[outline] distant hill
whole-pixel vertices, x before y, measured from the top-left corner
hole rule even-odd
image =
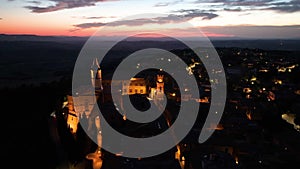
[[[89,38],[88,37],[84,37],[70,36],[42,36],[26,34],[22,35],[18,35],[10,34],[11,35],[5,34],[0,34],[0,41],[85,41]]]
[[[81,50],[88,37],[53,36],[20,35],[10,35],[0,34],[0,66],[1,70],[0,75],[0,88],[8,86],[12,87],[19,86],[23,84],[36,84],[45,83],[60,79],[63,77],[71,77],[73,72],[74,65]],[[296,57],[300,50],[300,39],[288,39],[284,40],[276,39],[261,40],[257,39],[211,39],[212,44],[217,48],[246,48],[250,49],[279,50],[283,52],[294,49]],[[129,52],[130,54],[131,49],[148,46],[151,47],[154,43],[159,46],[164,46],[165,49],[173,49],[178,47],[178,43],[174,41],[165,41],[168,39],[150,38],[152,39],[138,38],[134,38],[133,41],[123,41],[124,44],[119,48],[115,48],[123,52]],[[118,59],[120,51],[116,51],[114,60],[108,60],[112,62]]]
[[[300,49],[300,45],[299,47],[300,41],[300,39],[233,39],[235,40],[229,39],[225,39],[221,40],[215,39],[217,40],[212,40],[213,45],[216,47],[220,47],[224,48],[231,47],[246,48],[250,48],[254,49],[254,48],[266,50],[295,50],[299,51]]]
[[[247,48],[254,49],[252,48],[257,48],[265,50],[300,50],[300,39],[276,39],[278,38],[270,39],[254,39],[232,38],[209,38],[214,46],[219,48],[230,47]],[[87,41],[89,37],[69,36],[49,36],[27,35],[16,35],[0,34],[0,42],[3,41],[36,41],[41,42],[46,41],[70,43],[84,42]],[[151,38],[137,37],[132,39],[139,41],[167,41],[171,39],[161,38]]]

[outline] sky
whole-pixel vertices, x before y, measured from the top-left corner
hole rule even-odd
[[[300,0],[38,0],[0,0],[0,34],[24,34],[66,36],[90,36],[97,32],[101,32],[103,36],[118,36],[143,30],[148,31],[152,30],[184,36],[196,36],[200,32],[209,37],[231,37],[254,38],[300,38]]]

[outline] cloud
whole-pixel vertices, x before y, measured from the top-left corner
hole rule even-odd
[[[99,27],[104,26],[104,25],[112,27],[123,26],[141,26],[147,24],[158,24],[175,23],[182,22],[182,20],[178,17],[174,15],[169,15],[165,17],[146,18],[141,18],[129,20],[121,20],[108,23],[97,22],[91,23],[85,23],[74,25],[72,26],[83,29]]]
[[[39,13],[43,13],[50,12],[67,9],[82,7],[89,6],[95,6],[97,2],[111,1],[113,0],[53,0],[49,1],[55,3],[56,4],[44,7],[38,6],[41,4],[35,3],[37,1],[32,1],[30,2],[36,4],[34,5],[26,6],[24,7],[28,9],[32,11],[30,12]]]
[[[26,2],[30,3],[38,5],[41,5],[43,3],[40,1],[33,0],[29,1]]]
[[[176,0],[178,1],[166,2],[160,2],[154,5],[154,7],[163,7],[177,4],[183,2],[183,0]]]
[[[224,8],[224,11],[237,12],[239,12],[243,10],[239,7],[237,8]]]
[[[74,27],[82,29],[92,28],[99,27],[106,25],[105,23],[99,22],[94,22],[92,23],[83,23],[75,25],[74,26]]]
[[[273,3],[269,4],[272,6],[265,8],[268,10],[273,10],[281,12],[285,12],[289,13],[296,12],[300,11],[300,1],[298,0],[293,0],[289,2],[281,2]]]
[[[192,2],[198,4],[209,3],[211,7],[218,8],[222,8],[226,11],[243,11],[238,9],[257,10],[273,10],[273,11],[289,13],[296,12],[300,11],[300,1],[298,0],[281,1],[275,0],[199,0]]]
[[[269,4],[267,3],[274,1],[272,0],[225,0],[224,3],[225,5],[232,6],[264,6]]]
[[[102,19],[107,17],[96,16],[93,16],[91,17],[85,17],[82,19]]]
[[[3,19],[1,18],[0,18],[1,21]]]
[[[215,5],[218,4],[222,6],[234,7],[245,6],[259,6],[264,5],[264,6],[268,4],[268,3],[274,1],[278,1],[276,0],[198,0],[193,3],[210,3]]]
[[[87,19],[87,20],[98,19],[103,19],[112,18],[116,18],[116,16],[72,16],[72,18]]]
[[[130,26],[139,26],[147,24],[162,24],[175,23],[179,23],[183,21],[179,16],[172,14],[169,15],[160,17],[150,18],[141,18],[130,20],[124,20],[112,22],[110,25],[113,26],[119,26],[123,25]]]
[[[214,13],[210,12],[212,11],[216,11],[214,10],[208,10],[208,11],[196,9],[192,9],[184,10],[186,9],[182,9],[180,10],[172,11],[176,13],[181,13],[177,16],[191,19],[195,18],[200,17],[204,20],[208,20],[212,19],[216,17],[218,17],[218,15]]]
[[[108,23],[97,22],[89,23],[83,23],[75,25],[72,25],[76,28],[85,29],[99,27],[104,26],[104,25],[112,27],[123,26],[141,26],[147,24],[165,24],[180,23],[196,18],[200,17],[204,20],[212,19],[218,16],[218,15],[211,13],[204,12],[200,12],[196,10],[181,10],[176,12],[182,13],[180,14],[170,14],[166,16],[157,17],[151,18],[141,18],[129,20],[121,20]]]

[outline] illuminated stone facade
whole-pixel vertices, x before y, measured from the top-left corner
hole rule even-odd
[[[68,111],[67,120],[67,124],[69,128],[72,133],[76,133],[77,129],[78,121],[79,123],[78,114],[75,112],[73,100],[72,96],[68,95],[67,97],[68,103]]]
[[[146,81],[145,80],[144,78],[132,78],[129,80],[123,80],[122,83],[122,95],[126,95],[139,94],[148,94]]]
[[[150,91],[149,97],[154,100],[163,100],[164,98],[164,76],[162,75],[157,75],[156,82],[156,88],[151,88],[151,93]]]

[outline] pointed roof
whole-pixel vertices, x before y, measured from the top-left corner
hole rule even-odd
[[[99,70],[100,68],[99,62],[97,58],[95,58],[94,57],[93,62],[91,66],[91,70],[92,69],[95,67],[97,67]]]

